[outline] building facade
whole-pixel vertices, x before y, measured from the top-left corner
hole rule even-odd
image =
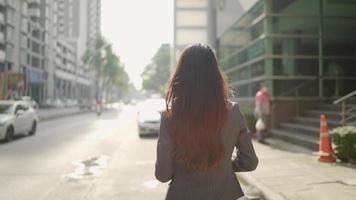
[[[46,74],[45,53],[45,41],[43,40],[44,28],[40,22],[41,17],[40,4],[40,0],[18,0],[16,1],[4,0],[0,2],[0,19],[4,20],[1,26],[0,42],[2,38],[4,39],[1,45],[0,61],[1,71],[0,79],[1,99],[30,94],[38,101],[43,94],[44,88],[44,79]],[[2,55],[4,59],[1,59]]]
[[[174,34],[172,64],[171,66],[175,66],[175,63],[181,53],[186,46],[193,43],[199,43],[210,44],[215,47],[216,36],[215,33],[216,28],[214,23],[215,21],[214,15],[215,11],[211,0],[174,0]]]
[[[261,83],[267,86],[272,99],[277,102],[274,106],[274,125],[287,117],[279,114],[278,110],[287,109],[290,117],[296,114],[295,104],[302,105],[307,108],[318,102],[329,101],[344,95],[356,89],[356,58],[355,54],[356,44],[355,36],[356,32],[356,2],[347,0],[338,1],[330,0],[290,0],[286,1],[274,0],[259,0],[242,12],[231,26],[222,31],[218,38],[219,43],[218,52],[219,61],[229,79],[230,85],[235,91],[240,100],[253,105],[253,98]],[[219,8],[219,12],[224,13],[229,6]],[[231,1],[225,1],[226,5]]]
[[[197,42],[207,43],[215,48],[220,64],[228,79],[230,87],[238,98],[240,103],[254,107],[254,97],[262,83],[267,87],[274,103],[272,111],[274,125],[312,106],[319,102],[329,102],[356,89],[356,1],[352,0],[224,0],[211,1],[197,0],[192,1],[175,0],[174,54],[177,59],[181,51],[186,45]],[[286,110],[286,115],[281,115],[280,109]],[[215,42],[212,36],[215,36]]]
[[[53,46],[55,51],[53,79],[53,84],[48,84],[54,86],[49,91],[54,93],[48,97],[50,99],[68,99],[91,98],[93,94],[91,88],[93,85],[91,77],[91,73],[89,67],[83,64],[82,57],[85,53],[87,49],[92,48],[91,43],[101,35],[101,0],[57,0],[51,1],[53,4],[53,23],[52,34],[54,38],[53,40]]]
[[[326,0],[291,0],[287,1],[273,0],[260,0],[243,12],[232,25],[219,36],[219,57],[220,63],[229,78],[231,86],[235,88],[239,97],[253,97],[262,81],[269,88],[270,94],[274,97],[283,97],[295,95],[293,89],[304,84],[303,89],[299,90],[298,97],[333,98],[342,96],[356,89],[356,59],[355,55],[356,43],[355,37],[356,31],[356,2],[346,0],[342,1]]]
[[[41,104],[48,102],[52,102],[58,99],[63,100],[75,100],[84,97],[90,98],[91,84],[92,86],[90,69],[82,63],[82,56],[88,48],[92,48],[90,44],[95,39],[100,36],[100,20],[101,0],[0,0],[0,89],[1,99],[11,98],[11,96],[19,96],[26,95],[30,96]]]

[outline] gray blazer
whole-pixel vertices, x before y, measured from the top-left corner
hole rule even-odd
[[[251,171],[257,168],[258,162],[251,139],[251,137],[246,126],[244,118],[240,111],[237,103],[230,103],[228,121],[224,128],[223,139],[225,150],[223,161],[218,168],[203,172],[192,171],[174,162],[171,155],[172,149],[172,141],[165,117],[161,117],[161,124],[157,147],[157,157],[155,169],[155,175],[158,180],[162,182],[166,182],[170,181],[168,191],[166,196],[166,200],[235,200],[244,195],[244,194],[234,172],[240,172]],[[238,156],[236,160],[231,160],[232,154],[235,146],[238,150]]]

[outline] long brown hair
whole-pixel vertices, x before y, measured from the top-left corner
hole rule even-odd
[[[221,162],[224,151],[224,147],[222,141],[222,130],[227,117],[227,84],[218,66],[216,58],[211,48],[200,44],[196,44],[188,47],[184,50],[179,60],[174,74],[169,85],[168,91],[166,95],[166,105],[167,109],[166,116],[168,120],[169,126],[172,131],[173,145],[173,150],[172,155],[175,161],[191,170],[200,171],[205,171],[217,167]]]

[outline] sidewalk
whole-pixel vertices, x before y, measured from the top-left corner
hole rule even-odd
[[[87,110],[81,110],[77,107],[74,107],[70,108],[48,108],[44,109],[40,108],[37,112],[38,112],[38,116],[40,121],[48,120],[62,117],[79,114],[87,112],[90,112]]]
[[[255,171],[247,173],[238,173],[239,178],[251,185],[254,185],[262,191],[267,199],[272,200],[320,200],[333,200],[337,199],[348,200],[356,200],[356,169],[351,168],[334,164],[322,163],[318,162],[318,157],[306,154],[298,153],[293,153],[272,148],[272,147],[255,142],[254,145],[259,158],[259,163],[258,167]]]

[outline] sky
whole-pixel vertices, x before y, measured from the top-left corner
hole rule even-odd
[[[141,74],[145,66],[150,63],[151,59],[162,43],[168,43],[172,44],[173,40],[173,0],[102,0],[102,34],[111,44],[112,42],[115,51],[119,56],[121,60],[125,65],[125,69],[128,73],[131,81],[135,86],[136,88],[140,89],[142,83]]]

